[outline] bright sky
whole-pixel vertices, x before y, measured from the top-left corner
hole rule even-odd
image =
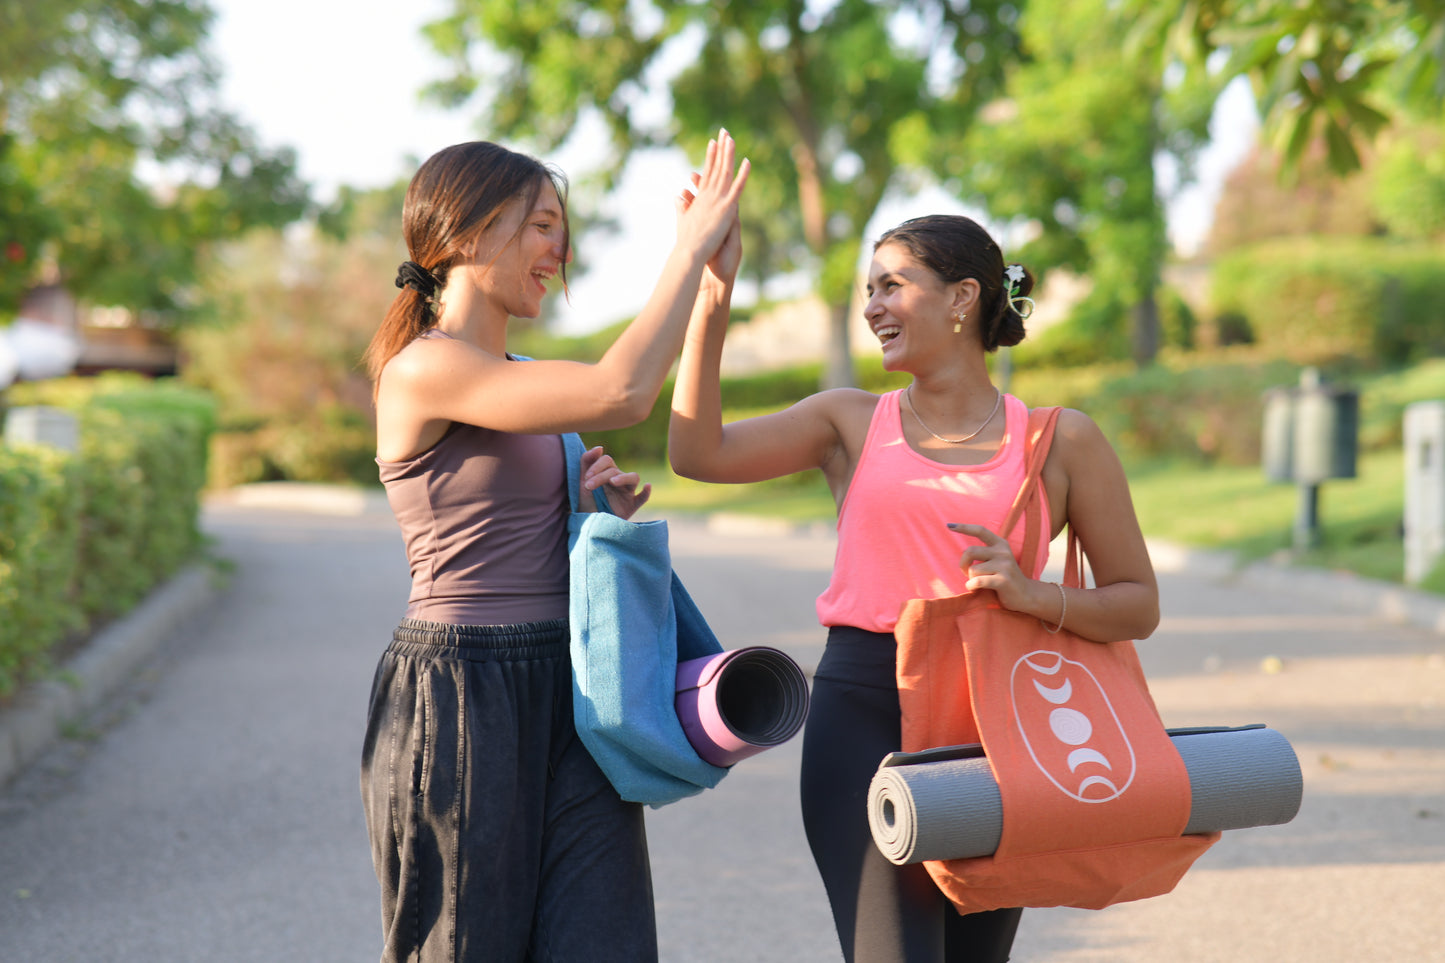
[[[289,145],[297,148],[301,173],[325,200],[342,184],[374,188],[411,175],[419,161],[449,144],[486,137],[470,115],[421,105],[419,90],[444,74],[444,66],[419,33],[422,25],[443,16],[451,0],[414,0],[393,4],[348,0],[212,0],[218,14],[211,41],[221,67],[223,101],[253,127],[267,146]],[[591,269],[572,284],[571,306],[559,305],[559,329],[577,332],[592,330],[632,314],[643,304],[671,245],[674,229],[672,199],[689,165],[679,153],[652,154],[635,162],[609,207],[623,226],[619,236],[574,239]],[[1170,206],[1171,233],[1179,247],[1190,250],[1206,232],[1221,178],[1251,145],[1258,124],[1246,88],[1236,88],[1216,114],[1213,147],[1201,161],[1202,184],[1183,193]],[[869,229],[870,236],[914,214],[958,207],[947,198],[929,196],[884,206]],[[575,177],[582,170],[566,156],[545,158]]]

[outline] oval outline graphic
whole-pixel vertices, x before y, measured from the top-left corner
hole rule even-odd
[[[1066,658],[1062,653],[1052,650],[1036,650],[1020,657],[1015,663],[1010,674],[1009,696],[1018,733],[1036,767],[1057,788],[1067,796],[1079,802],[1092,804],[1108,802],[1120,797],[1132,784],[1137,773],[1137,757],[1131,740],[1107,692],[1092,671],[1085,664]],[[1028,664],[1031,671],[1047,676],[1057,675],[1066,664],[1078,668],[1089,678],[1107,710],[1128,753],[1128,774],[1122,785],[1117,785],[1107,778],[1096,776],[1085,779],[1077,792],[1066,788],[1041,762],[1021,717],[1015,695],[1018,690],[1018,677],[1020,665]],[[1114,790],[1113,794],[1102,798],[1087,798],[1081,794],[1083,790],[1098,784],[1107,785]],[[1039,656],[1052,657],[1053,666],[1035,664],[1034,659]]]

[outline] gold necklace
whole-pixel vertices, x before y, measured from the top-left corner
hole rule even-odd
[[[922,428],[935,439],[948,444],[956,445],[965,443],[971,440],[984,430],[992,420],[1001,405],[1001,391],[996,387],[996,398],[995,403],[990,413],[982,424],[973,432],[959,439],[951,439],[940,435],[927,426],[920,417],[912,400],[911,391],[914,385],[910,384],[905,392],[911,412]]]

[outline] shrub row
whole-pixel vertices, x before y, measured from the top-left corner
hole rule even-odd
[[[255,482],[278,481],[378,484],[375,456],[375,432],[369,420],[358,410],[338,405],[326,405],[295,419],[267,421],[258,425],[223,425],[212,435],[208,486],[219,489]]]
[[[208,396],[168,384],[146,382],[138,378],[110,376],[98,379],[69,379],[16,386],[7,400],[9,405],[46,405],[68,409],[79,418],[80,448],[74,454],[42,446],[0,447],[0,699],[49,667],[55,651],[69,640],[130,609],[195,553],[199,545],[199,495],[206,478],[207,441],[214,421],[214,408]]]
[[[1240,465],[1258,463],[1264,393],[1269,388],[1297,384],[1299,366],[1258,349],[1240,348],[1203,355],[1166,351],[1156,366],[1139,371],[1130,361],[1051,369],[1032,362],[1012,372],[1009,390],[1033,405],[1061,405],[1086,411],[1097,421],[1125,458],[1181,458],[1198,462]],[[251,481],[282,480],[377,483],[373,431],[359,418],[334,415],[283,426],[273,425],[217,433],[212,444],[211,485],[219,487]],[[821,367],[816,364],[722,381],[722,397],[727,420],[779,410],[817,390]],[[634,427],[584,435],[587,445],[603,445],[624,468],[665,462],[672,382],[667,382],[647,419]],[[884,371],[876,357],[858,361],[855,372],[860,386],[875,393],[904,386],[909,377]]]
[[[1212,307],[1222,316],[1244,318],[1258,346],[1298,363],[1314,364],[1349,358],[1395,366],[1445,352],[1445,253],[1438,246],[1403,243],[1382,238],[1314,237],[1273,240],[1238,250],[1219,260],[1213,269]]]

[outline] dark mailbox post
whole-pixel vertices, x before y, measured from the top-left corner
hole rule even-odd
[[[1299,503],[1294,526],[1294,546],[1299,551],[1315,546],[1318,538],[1318,486],[1328,479],[1356,477],[1358,422],[1358,392],[1323,383],[1316,368],[1304,369],[1298,387],[1271,389],[1265,396],[1261,459],[1266,476],[1271,482],[1293,482],[1299,487]]]

